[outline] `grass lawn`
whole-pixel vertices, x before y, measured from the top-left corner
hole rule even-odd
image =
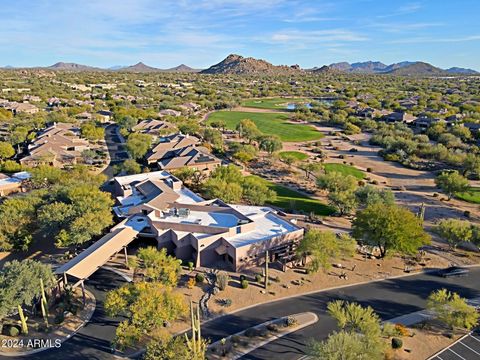
[[[365,176],[364,172],[361,171],[350,165],[345,164],[333,163],[326,163],[328,164],[324,164],[324,166],[326,173],[333,172],[338,172],[346,176],[349,175],[353,176],[358,179],[363,179]]]
[[[211,114],[208,119],[208,123],[218,120],[224,120],[228,129],[234,130],[239,122],[244,119],[249,119],[253,121],[261,132],[267,135],[278,135],[282,141],[287,142],[308,141],[317,140],[323,137],[323,134],[307,124],[297,124],[288,122],[289,117],[287,114],[275,113],[256,113],[229,111],[219,111]]]
[[[471,187],[469,192],[459,193],[456,194],[456,198],[457,198],[464,201],[477,204],[480,204],[480,187]]]
[[[279,153],[280,158],[284,158],[286,156],[291,156],[297,160],[299,161],[303,161],[309,158],[310,157],[306,154],[302,152],[296,151],[284,151]]]
[[[292,212],[294,210],[297,212],[303,212],[307,214],[312,212],[317,215],[326,216],[333,214],[335,210],[320,201],[281,185],[270,182],[264,179],[261,179],[266,182],[270,189],[274,190],[277,194],[277,197],[275,201],[267,201],[267,203],[274,206],[282,209],[288,212]]]
[[[304,98],[273,98],[269,99],[250,99],[246,100],[241,103],[242,106],[247,107],[265,109],[269,109],[282,110],[287,111],[287,104],[292,103],[302,103],[309,102],[309,100]]]

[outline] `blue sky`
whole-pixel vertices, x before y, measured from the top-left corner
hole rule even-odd
[[[422,60],[444,68],[454,66],[470,67],[480,70],[480,0],[421,0],[417,1],[381,0],[184,0],[63,0],[0,0],[2,19],[0,23],[0,65],[29,66],[50,65],[58,61],[74,62],[103,67],[132,64],[141,61],[149,65],[166,68],[183,63],[193,67],[203,68],[218,62],[231,53],[263,58],[275,64],[299,64],[305,68],[343,61],[356,61],[377,60],[388,63],[410,60]]]

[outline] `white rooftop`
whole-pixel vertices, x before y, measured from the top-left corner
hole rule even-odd
[[[251,231],[226,238],[229,243],[236,248],[259,242],[268,240],[274,237],[300,229],[288,221],[282,219],[274,213],[272,209],[267,207],[263,207],[239,205],[229,205],[255,222],[255,229]]]
[[[140,182],[146,180],[163,179],[168,178],[172,176],[169,172],[165,171],[157,171],[153,172],[145,173],[123,176],[115,177],[115,179],[120,185],[124,185],[129,184],[133,182]]]
[[[232,214],[216,212],[194,211],[189,211],[188,215],[182,216],[167,213],[163,213],[162,217],[152,217],[153,220],[169,222],[183,224],[187,224],[207,226],[214,227],[221,227],[228,228],[237,226],[239,222],[239,218]]]

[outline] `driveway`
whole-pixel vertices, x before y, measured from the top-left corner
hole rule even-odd
[[[20,357],[20,359],[59,360],[71,360],[94,359],[101,360],[114,358],[110,345],[115,336],[116,327],[123,318],[111,318],[106,315],[103,306],[106,292],[121,286],[125,284],[125,280],[119,275],[104,269],[99,269],[86,283],[87,289],[94,294],[96,301],[96,308],[90,322],[82,328],[73,336],[62,344],[60,348],[48,350],[32,355]],[[12,359],[12,357],[0,357],[2,359]]]

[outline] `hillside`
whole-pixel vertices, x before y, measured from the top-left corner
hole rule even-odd
[[[154,67],[152,67],[147,65],[142,62],[137,63],[137,64],[126,67],[121,68],[116,71],[127,72],[136,72],[140,73],[153,72],[158,72],[162,70]]]
[[[242,56],[234,54],[231,54],[219,63],[214,65],[207,69],[201,71],[202,74],[236,74],[240,75],[261,74],[289,74],[298,73],[301,71],[298,66],[283,66],[285,65],[277,66],[272,64],[264,60],[252,58],[250,57],[246,58]]]
[[[52,70],[73,71],[102,71],[103,69],[98,68],[80,64],[75,63],[71,63],[59,62],[47,67],[44,68],[47,69]]]
[[[430,64],[423,62],[415,62],[415,63],[395,69],[386,73],[393,75],[410,76],[419,76],[434,75],[432,76],[441,75],[445,75],[446,73],[445,71]]]
[[[175,67],[163,70],[163,71],[167,72],[184,73],[189,73],[198,72],[202,70],[192,68],[184,64],[182,64]]]
[[[478,71],[472,69],[466,68],[456,67],[452,67],[448,69],[446,69],[446,72],[453,74],[464,74],[469,75],[480,74]]]

